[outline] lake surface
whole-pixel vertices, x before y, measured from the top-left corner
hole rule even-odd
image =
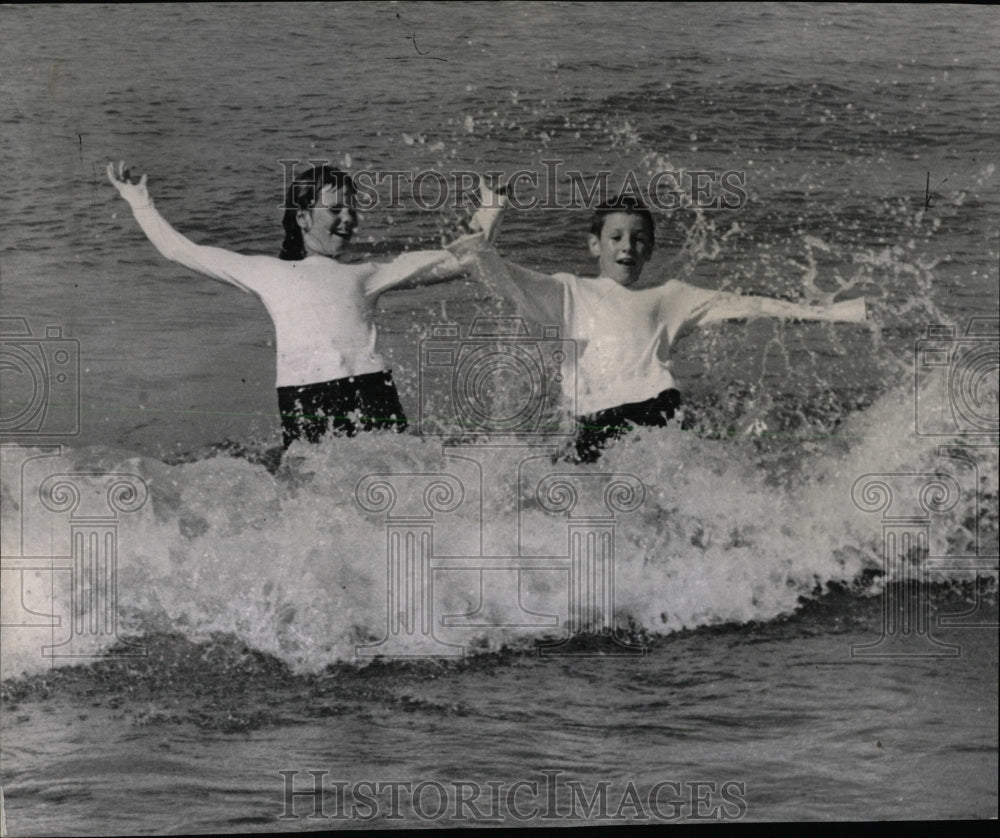
[[[1000,20],[980,7],[625,4],[401,4],[9,6],[0,10],[5,172],[0,268],[5,361],[2,376],[3,653],[2,782],[11,835],[224,832],[439,825],[997,817],[997,339]],[[561,439],[368,435],[291,449],[278,469],[268,455],[279,442],[272,325],[259,300],[161,259],[103,176],[108,159],[144,172],[161,213],[195,242],[276,256],[286,161],[327,160],[356,172],[407,172],[395,206],[384,182],[354,241],[359,259],[439,247],[469,210],[451,201],[429,211],[412,194],[417,173],[522,172],[497,246],[505,257],[538,270],[593,275],[586,209],[570,206],[574,175],[648,187],[660,172],[676,173],[686,199],[657,210],[657,249],[643,277],[799,300],[866,297],[870,322],[844,325],[763,320],[715,325],[678,342],[673,365],[690,415],[684,428],[643,429],[618,442],[593,466],[551,462]],[[477,279],[385,294],[378,303],[379,348],[390,360],[412,428],[455,409],[447,378],[424,375],[421,350],[436,326],[456,325],[466,341],[474,319],[514,313]],[[431,600],[395,600],[390,548],[400,534]],[[16,363],[28,358],[68,376],[47,378],[45,418],[17,425],[22,405],[38,394]],[[72,560],[82,543],[115,558],[108,586]],[[712,197],[734,198],[732,208],[699,206],[688,185],[702,171]],[[40,488],[66,478],[70,502],[44,504]],[[311,785],[319,773],[327,818],[312,818]],[[133,491],[102,507],[119,475]],[[394,634],[398,614],[431,622]],[[573,563],[605,545],[605,563]]]

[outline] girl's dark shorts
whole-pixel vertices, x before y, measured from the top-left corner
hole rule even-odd
[[[301,386],[281,387],[277,389],[283,432],[283,443],[286,450],[294,440],[303,439],[311,443],[317,443],[327,434],[352,437],[360,431],[386,429],[401,433],[408,425],[390,370],[372,373]]]

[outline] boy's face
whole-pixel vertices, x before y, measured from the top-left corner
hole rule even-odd
[[[590,234],[589,239],[590,252],[599,259],[600,275],[612,279],[624,287],[633,284],[639,277],[652,252],[653,243],[644,218],[638,215],[621,212],[616,212],[605,217],[600,237]]]

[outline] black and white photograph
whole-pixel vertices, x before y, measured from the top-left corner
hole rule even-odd
[[[5,836],[223,834],[358,830],[661,826],[702,824],[996,821],[998,790],[998,452],[1000,448],[1000,15],[987,4],[528,2],[0,4],[4,182],[0,254],[0,832]]]

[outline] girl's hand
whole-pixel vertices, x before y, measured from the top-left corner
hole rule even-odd
[[[480,194],[480,207],[471,220],[470,225],[471,231],[482,231],[487,244],[493,244],[499,231],[500,220],[507,203],[507,186],[500,186],[494,193],[489,187],[484,177],[480,176],[479,190]]]
[[[131,182],[128,169],[121,160],[116,174],[114,164],[109,162],[107,172],[109,180],[121,195],[133,208],[153,206],[147,190],[147,175],[143,174],[137,184]]]

